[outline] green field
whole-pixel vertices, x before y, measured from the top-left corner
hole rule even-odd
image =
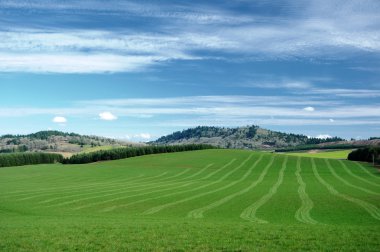
[[[81,153],[89,153],[98,151],[103,150],[112,150],[110,149],[116,148],[110,145],[100,146],[91,147],[89,144],[88,146],[84,146],[83,151],[82,149]]]
[[[320,158],[324,158],[343,159],[347,159],[348,155],[348,154],[352,152],[352,150],[323,150],[325,151],[309,152],[311,151],[297,152],[287,152],[283,154],[303,157]]]
[[[182,251],[197,250],[250,251],[255,250],[266,251],[301,250],[380,251],[380,173],[369,165],[340,160],[302,157],[237,150],[205,150],[199,151],[152,155],[121,160],[83,165],[42,165],[6,168],[0,169],[0,251],[122,251],[129,250]]]

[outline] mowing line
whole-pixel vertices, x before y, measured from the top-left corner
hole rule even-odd
[[[158,187],[162,187],[162,184],[161,186],[157,186],[157,184],[160,184],[169,182],[173,182],[174,183],[171,184],[177,184],[182,182],[175,182],[172,181],[178,181],[176,180],[169,181],[165,181],[159,180],[162,182],[158,182],[154,181],[147,184],[143,184],[139,183],[140,184],[135,186],[131,186],[110,190],[113,191],[119,191],[115,193],[104,194],[88,197],[76,199],[68,201],[66,201],[56,204],[44,206],[45,207],[49,207],[66,205],[78,202],[92,199],[96,198],[100,198],[114,195],[121,194],[128,192],[142,191],[148,189],[156,188]],[[188,169],[178,174],[168,177],[163,180],[165,180],[177,177],[189,171],[191,169]],[[125,189],[136,188],[140,188],[143,187],[145,188],[129,191],[130,190],[125,191]],[[145,186],[151,186],[149,185],[153,185],[153,187],[148,187],[148,188]],[[78,196],[78,194],[76,195],[72,195],[72,197],[74,197]],[[109,190],[105,191],[101,191],[101,193],[109,191]],[[63,198],[67,198],[65,195],[64,197],[60,197]],[[94,192],[97,193],[99,192]]]
[[[215,182],[208,183],[188,190],[180,191],[163,195],[147,198],[146,198],[132,202],[126,204],[118,205],[106,208],[100,211],[103,212],[107,212],[115,210],[117,208],[130,206],[131,205],[140,203],[145,202],[151,200],[167,197],[179,194],[195,191],[219,182],[223,180],[226,176],[225,174],[222,178],[220,178]],[[216,170],[204,177],[197,180],[198,181],[206,180],[217,173],[221,172],[222,171],[232,164],[237,159],[233,159],[228,163],[223,166],[219,169]],[[122,198],[117,198],[117,200],[123,199],[126,197],[120,197]]]
[[[126,185],[132,185],[138,184],[147,180],[149,181],[153,179],[161,177],[167,174],[167,172],[163,172],[163,173],[155,176],[138,178],[142,176],[138,176],[137,180],[136,177],[134,178],[123,179],[116,183],[107,182],[106,184],[99,184],[104,186],[100,187],[101,188],[93,186],[91,188],[86,188],[87,193],[78,194],[74,194],[52,198],[37,203],[45,203],[57,200],[58,199],[66,198],[75,197],[79,195],[85,195],[92,194],[95,192],[90,192],[96,190],[95,194],[97,192],[101,189],[106,189],[106,190],[102,192],[114,191],[117,189],[113,189],[107,190],[109,188],[119,187],[121,185],[125,185],[124,183],[127,182],[132,181],[134,182]],[[69,189],[63,191],[53,192],[46,193],[46,192],[19,199],[15,200],[18,201],[22,201],[31,199],[35,198],[44,197],[51,195],[59,194],[62,192],[75,193],[77,192],[78,188],[71,189],[67,188]],[[83,189],[84,188],[80,188],[78,189]]]
[[[46,192],[42,192],[35,194],[30,195],[32,196],[25,195],[24,196],[28,196],[20,199],[16,199],[15,201],[22,201],[31,199],[36,198],[49,196],[58,194],[63,193],[74,193],[80,190],[88,191],[99,190],[99,189],[100,188],[95,185],[90,186],[92,187],[78,188],[67,188],[64,190],[52,191]],[[125,182],[134,181],[139,181],[147,179],[153,177],[143,177],[143,175],[139,175],[139,176],[133,178],[123,179],[113,182],[101,183],[98,184],[100,185],[102,189],[112,188],[121,185],[119,184],[124,185]],[[165,172],[155,177],[159,177],[163,176],[168,172]],[[12,196],[17,198],[21,196],[18,195],[16,196]],[[130,184],[134,184],[136,183],[132,183]],[[10,197],[9,195],[8,198]]]
[[[338,160],[341,164],[342,166],[346,171],[348,173],[352,176],[368,184],[378,187],[380,187],[380,184],[375,183],[371,181],[369,181],[353,173],[345,164],[345,163],[340,160]]]
[[[372,173],[365,168],[365,166],[364,168],[362,164],[358,162],[353,162],[358,166],[364,171],[372,177],[377,178],[375,179],[380,179],[380,176],[377,176]]]
[[[133,183],[128,184],[127,183],[128,187],[119,187],[125,184],[118,184],[109,186],[104,188],[104,187],[101,189],[105,189],[117,187],[116,189],[105,190],[99,191],[99,188],[90,189],[90,191],[94,191],[95,189],[95,192],[88,192],[80,194],[70,195],[60,197],[50,198],[50,199],[38,202],[39,203],[41,204],[50,202],[63,199],[66,198],[70,198],[80,196],[95,194],[97,194],[100,192],[104,193],[105,192],[110,192],[123,190],[127,188],[138,188],[143,186],[141,183],[151,182],[148,184],[144,184],[144,186],[149,185],[153,183],[158,184],[169,179],[177,177],[184,174],[185,173],[187,173],[191,169],[187,169],[184,171],[169,177],[160,180],[156,180],[150,181],[155,178],[161,177],[166,174],[168,172],[164,172],[163,174],[156,176],[150,177],[146,177],[139,180],[133,180]]]
[[[116,183],[127,182],[125,181],[133,180],[137,178],[142,177],[144,174],[131,178],[123,179],[118,179],[113,181],[101,182],[93,183],[84,185],[74,186],[66,187],[68,186],[62,187],[52,187],[31,191],[25,191],[9,192],[5,197],[23,196],[38,193],[38,194],[43,193],[59,190],[61,191],[65,191],[79,189],[84,189],[94,187],[101,185],[106,185]],[[160,175],[163,176],[164,174]],[[166,173],[168,172],[163,172]]]
[[[332,167],[330,163],[326,158],[325,160],[327,166],[333,175],[335,177],[340,180],[340,181],[348,186],[362,191],[370,194],[377,195],[379,196],[380,194],[370,190],[364,188],[359,186],[354,185],[349,182],[337,174],[333,168]]]
[[[303,180],[301,174],[301,157],[298,157],[297,162],[297,169],[295,173],[299,185],[298,189],[298,193],[302,203],[300,208],[296,211],[295,216],[296,219],[301,222],[307,224],[317,224],[318,222],[313,219],[310,215],[310,211],[311,211],[314,205],[312,200],[310,198],[306,192],[306,184]]]
[[[260,175],[258,179],[253,182],[247,187],[235,193],[229,195],[209,204],[203,207],[199,208],[193,210],[188,212],[187,217],[192,218],[204,218],[203,214],[207,211],[220,206],[220,205],[224,204],[238,196],[242,195],[242,194],[246,193],[253,188],[262,181],[266,174],[268,170],[268,168],[271,164],[272,163],[274,158],[272,158],[269,162],[269,164],[264,169]],[[261,160],[262,160],[263,156],[262,154],[259,159],[254,163],[250,169],[250,173],[257,165]],[[238,182],[242,182],[241,178]]]
[[[350,196],[339,192],[332,186],[323,179],[319,174],[316,167],[314,159],[311,159],[313,172],[315,176],[320,183],[325,186],[330,193],[331,194],[351,202],[356,204],[361,207],[369,213],[374,219],[379,220],[380,220],[380,211],[376,206],[371,204],[367,202]]]
[[[162,210],[171,206],[175,205],[192,200],[203,196],[217,192],[225,189],[237,183],[238,182],[234,181],[227,185],[210,191],[202,193],[186,198],[176,201],[160,205],[147,210],[143,212],[144,215],[148,215],[156,213]],[[251,158],[253,154],[252,154],[238,166],[228,173],[222,178],[224,178],[230,175],[230,174],[244,166]],[[219,180],[209,184],[214,184],[218,182]]]
[[[197,180],[193,181],[191,181],[188,183],[178,186],[174,187],[176,188],[171,187],[160,190],[151,191],[143,193],[130,195],[121,197],[113,198],[108,200],[97,202],[91,203],[74,208],[72,209],[77,210],[93,206],[98,205],[104,204],[110,202],[122,199],[134,197],[159,192],[171,190],[189,186],[190,185],[194,184]],[[202,173],[207,169],[214,165],[215,164],[210,164],[208,165],[207,165],[202,169],[196,173],[188,177],[183,178],[177,181],[186,180],[187,180],[196,176]],[[183,181],[186,182],[188,181]],[[173,184],[168,184],[171,185]]]
[[[256,217],[257,210],[271,199],[273,195],[275,195],[280,185],[282,184],[287,161],[288,160],[288,156],[286,156],[282,164],[282,167],[279,173],[279,176],[277,181],[271,188],[268,193],[248,207],[241,213],[240,217],[245,220],[258,223],[268,223],[268,221],[260,219]]]
[[[85,193],[77,194],[71,194],[69,195],[56,197],[41,201],[37,202],[37,204],[43,204],[55,201],[73,197],[82,196],[101,193],[118,191],[122,190],[126,188],[137,188],[141,187],[141,183],[150,182],[152,179],[160,177],[168,173],[166,171],[162,174],[157,176],[141,178],[142,179],[133,180],[133,183],[127,184],[122,183],[112,184],[106,187],[87,189]],[[48,196],[45,194],[43,195],[35,196],[37,197],[43,197]],[[58,193],[52,193],[54,194],[58,194],[61,192],[56,192]],[[126,182],[131,180],[133,179],[129,179],[129,180],[124,182]],[[71,193],[75,193],[77,191],[75,191]],[[26,199],[29,199],[33,197],[30,197]],[[112,188],[114,189],[109,189]]]

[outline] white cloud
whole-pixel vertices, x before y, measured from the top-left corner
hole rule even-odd
[[[40,115],[53,115],[60,114],[82,116],[89,116],[100,113],[98,111],[110,111],[120,116],[126,116],[141,117],[141,115],[160,116],[168,115],[199,116],[205,116],[216,117],[220,116],[232,118],[257,116],[255,117],[271,117],[316,118],[324,119],[327,123],[329,118],[350,118],[353,120],[367,117],[373,119],[378,119],[380,114],[380,107],[371,105],[352,105],[319,98],[314,100],[310,97],[270,96],[190,96],[188,97],[158,98],[146,99],[126,99],[85,101],[74,103],[72,107],[54,108],[40,108],[36,107],[20,108],[0,107],[0,117],[10,117]],[[304,105],[313,103],[318,106],[318,110],[308,109],[299,109],[299,105]]]
[[[146,140],[147,140],[151,139],[151,135],[148,133],[142,133],[134,135],[134,138],[140,138]]]
[[[59,116],[55,116],[57,117],[54,117],[52,121],[55,123],[63,124],[67,122],[67,119],[65,117]]]
[[[121,139],[129,140],[134,141],[147,141],[152,138],[152,135],[148,133],[139,133],[137,134],[130,135],[128,134],[123,136]]]
[[[380,10],[380,3],[374,0],[358,1],[325,1],[311,0],[309,4],[300,3],[297,7],[304,14],[287,16],[280,19],[264,17],[254,13],[250,16],[243,16],[221,7],[217,9],[201,5],[183,5],[174,7],[171,5],[112,1],[112,4],[105,4],[100,1],[82,3],[49,1],[41,3],[37,1],[1,1],[0,7],[44,10],[46,9],[109,12],[122,11],[153,18],[161,18],[159,23],[171,25],[165,34],[153,26],[151,31],[129,29],[115,31],[62,29],[39,30],[13,29],[0,32],[0,72],[42,72],[75,73],[129,72],[144,70],[151,65],[173,60],[199,60],[211,58],[221,59],[221,53],[228,53],[229,57],[224,60],[249,60],[302,58],[339,59],[355,55],[359,52],[380,52],[380,35],[378,14]],[[308,83],[296,82],[278,84],[284,88],[295,89],[308,89]],[[196,52],[200,51],[207,51],[207,57]],[[291,1],[285,1],[291,8],[295,7]],[[188,21],[193,25],[184,25],[184,20]],[[268,83],[268,87],[276,85]],[[205,27],[204,23],[212,24]]]
[[[321,135],[317,135],[316,138],[321,139],[333,138],[331,137],[333,136],[326,134],[319,134]]]
[[[285,81],[279,80],[277,81],[267,81],[255,83],[249,83],[245,85],[244,84],[241,86],[252,87],[262,88],[271,89],[276,89],[280,88],[287,89],[296,90],[301,89],[301,90],[305,89],[309,89],[313,87],[312,86],[309,82],[303,81]]]
[[[115,72],[125,72],[138,71],[157,62],[166,60],[166,58],[149,56],[123,56],[108,54],[85,54],[81,53],[71,54],[28,54],[30,53],[21,54],[17,53],[13,54],[6,53],[6,54],[0,52],[0,72],[40,72],[63,73],[92,73]]]
[[[110,112],[103,112],[99,114],[100,119],[103,120],[109,121],[116,120],[117,118],[117,116],[116,116]]]
[[[316,110],[314,109],[316,108],[309,106],[302,109],[305,111],[312,112]]]
[[[331,123],[335,122],[335,120],[331,118],[330,117],[329,122],[333,122]]]

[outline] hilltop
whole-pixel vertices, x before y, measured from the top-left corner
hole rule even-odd
[[[262,128],[258,126],[253,125],[249,126],[232,128],[218,127],[200,126],[172,133],[172,134],[162,137],[151,143],[154,144],[167,144],[171,145],[178,144],[209,144],[224,148],[247,149],[271,149],[293,147],[303,145],[311,145],[320,144],[328,142],[344,142],[345,140],[337,137],[325,139],[311,138],[304,135],[279,132]]]
[[[126,142],[113,139],[96,136],[82,135],[74,133],[69,133],[57,131],[42,131],[25,135],[6,135],[0,136],[0,153],[24,152],[28,151],[33,152],[48,152],[71,153],[76,153],[90,149],[98,149],[104,147],[117,147],[139,145],[134,143]]]

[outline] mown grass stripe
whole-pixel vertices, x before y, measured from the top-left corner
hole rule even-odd
[[[353,162],[366,173],[372,177],[377,178],[375,179],[380,179],[380,174],[377,176],[372,173],[360,163],[358,162]]]
[[[134,177],[127,178],[114,180],[110,180],[106,182],[99,182],[87,184],[86,185],[76,186],[54,187],[50,187],[45,189],[16,192],[9,192],[5,197],[5,198],[10,197],[29,196],[27,195],[34,194],[47,193],[59,191],[60,192],[75,190],[79,189],[94,188],[92,187],[98,188],[98,186],[124,182],[128,181],[132,181],[141,177],[145,175],[141,173],[141,175]],[[157,176],[163,176],[168,173],[166,172],[165,172]],[[66,176],[66,182],[68,178]]]
[[[340,160],[338,160],[343,168],[345,169],[345,171],[353,177],[355,177],[355,178],[360,180],[368,184],[378,187],[380,187],[380,184],[378,184],[363,178],[355,174],[347,167],[345,163]]]
[[[256,216],[257,212],[258,209],[266,203],[276,194],[277,190],[281,184],[282,184],[287,161],[289,156],[285,156],[284,161],[283,161],[281,170],[280,170],[278,178],[275,184],[270,188],[269,192],[251,205],[245,209],[243,211],[240,216],[243,219],[251,222],[260,223],[268,223],[268,221],[266,220],[261,219]]]
[[[68,201],[61,202],[56,204],[46,206],[44,207],[60,206],[67,205],[83,201],[86,201],[91,199],[100,198],[116,195],[121,194],[128,192],[132,192],[141,191],[145,190],[159,187],[166,186],[168,182],[176,181],[178,180],[172,180],[166,181],[160,180],[160,182],[154,181],[147,184],[141,183],[141,182],[137,185],[133,184],[132,186],[129,186],[117,189],[113,189],[112,191],[116,191],[116,193],[112,193],[104,194],[88,197],[76,199]],[[182,172],[178,174],[165,178],[165,180],[174,178],[184,174],[185,173],[186,173],[191,169],[187,169]],[[129,189],[134,188],[140,188],[143,187],[142,189],[138,189],[130,191]],[[175,182],[171,184],[177,184],[181,182],[179,182]],[[77,195],[73,195],[73,197],[75,197],[79,196],[78,193]],[[100,191],[100,193],[103,193],[108,191]],[[150,187],[148,187],[152,185],[154,186]],[[164,185],[160,184],[164,183]],[[127,191],[125,190],[128,189]]]
[[[301,174],[302,169],[301,166],[301,162],[302,158],[298,156],[297,161],[297,169],[295,173],[299,186],[298,189],[298,193],[301,200],[301,207],[297,210],[295,214],[295,218],[299,221],[306,224],[317,224],[318,222],[311,217],[310,213],[314,206],[313,202],[308,195],[306,191],[306,184],[303,180]]]
[[[258,179],[253,182],[247,187],[235,193],[226,196],[222,198],[203,207],[199,208],[193,210],[188,212],[187,217],[192,218],[203,218],[204,216],[204,212],[208,211],[214,208],[218,207],[239,196],[248,192],[263,180],[267,172],[268,171],[264,169],[262,173],[260,175]],[[262,160],[263,156],[262,154],[257,161],[252,165],[250,169],[250,173],[258,164],[261,160]],[[241,182],[242,180],[238,181]]]
[[[380,194],[362,187],[354,185],[349,182],[337,174],[333,168],[330,163],[326,158],[325,160],[324,160],[328,168],[333,175],[333,176],[339,180],[344,184],[352,188],[354,188],[369,194],[378,195],[380,195]]]
[[[237,183],[233,182],[225,186],[209,191],[194,195],[183,199],[168,203],[157,206],[149,209],[143,212],[144,215],[150,215],[158,212],[166,208],[182,203],[208,195],[225,189]],[[245,165],[251,158],[253,154],[252,154],[246,159],[238,166],[229,173],[227,174],[231,174],[231,173],[236,171]],[[215,182],[211,183],[214,184]]]
[[[118,187],[121,185],[124,185],[124,183],[144,179],[142,175],[139,176],[122,180],[120,180],[117,182],[100,183],[98,186],[93,186],[89,188],[71,188],[73,189],[68,188],[65,190],[60,191],[60,190],[51,192],[51,191],[47,192],[25,195],[19,196],[15,196],[12,198],[17,198],[16,200],[17,201],[23,201],[37,198],[50,196],[58,194],[66,193],[75,193],[79,190],[88,192],[89,191],[99,191],[99,189],[105,189],[109,188]],[[164,172],[161,176],[164,176],[168,172]],[[70,197],[74,196],[71,194]],[[22,197],[24,198],[19,198],[17,197]],[[79,194],[75,194],[75,196],[77,195]]]
[[[102,192],[106,192],[118,190],[119,189],[113,189],[107,190],[109,188],[113,188],[115,187],[120,188],[120,185],[124,185],[124,183],[132,181],[134,182],[127,185],[136,185],[134,184],[140,185],[140,183],[146,181],[146,180],[150,181],[150,180],[159,178],[164,176],[169,172],[164,172],[160,174],[159,175],[139,178],[130,178],[122,180],[116,183],[108,182],[110,183],[98,185],[94,188],[80,188],[86,190],[86,193],[79,194],[75,194],[78,190],[77,188],[69,190],[59,191],[55,193],[50,193],[52,192],[34,195],[19,199],[16,200],[19,201],[23,201],[42,197],[46,197],[53,194],[53,195],[57,194],[66,193],[75,193],[73,194],[68,195],[64,196],[61,196],[38,202],[39,203],[45,203],[54,201],[66,198],[70,198],[79,196],[84,195],[88,195],[96,193],[99,193],[99,191],[106,189],[106,191],[102,191]],[[91,192],[91,191],[95,191],[96,192]]]
[[[112,211],[118,208],[130,206],[135,204],[142,203],[147,201],[152,200],[168,197],[175,195],[196,191],[207,187],[214,184],[221,182],[225,178],[228,173],[227,173],[216,181],[198,186],[188,190],[178,191],[171,193],[163,195],[152,197],[139,200],[125,204],[113,206],[101,210],[101,212],[107,212]],[[206,180],[214,175],[223,171],[227,168],[234,162],[236,161],[236,159],[232,159],[231,161],[224,165],[219,169],[217,169],[211,173],[202,178],[198,179],[198,181]],[[125,199],[125,197],[121,197],[116,200],[120,200]],[[230,171],[230,173],[232,172],[234,171]]]
[[[361,207],[371,215],[374,219],[379,220],[380,220],[380,210],[375,206],[367,202],[353,197],[339,192],[331,185],[328,183],[319,175],[314,159],[311,159],[313,172],[318,181],[324,186],[325,186],[328,191],[333,195],[351,202]]]
[[[142,183],[145,183],[162,176],[154,176],[152,177],[146,177],[136,181],[137,180],[133,180],[132,179],[133,183],[125,184],[123,183],[111,184],[108,186],[100,188],[95,188],[87,190],[86,191],[85,193],[76,194],[76,191],[72,192],[73,194],[62,196],[51,198],[37,202],[37,204],[43,204],[70,198],[95,194],[111,192],[119,191],[132,188],[138,188],[142,186],[141,182]],[[45,197],[48,195],[44,195],[41,197]],[[167,172],[163,173],[167,175]],[[125,182],[128,182],[132,180],[129,180]],[[117,188],[115,189],[109,189],[111,188]],[[37,196],[40,197],[42,196]]]
[[[171,190],[178,190],[178,188],[186,187],[196,183],[197,181],[198,180],[194,180],[190,182],[179,186],[171,187],[159,190],[149,191],[144,193],[136,194],[120,197],[113,198],[108,200],[97,202],[92,203],[84,205],[74,208],[74,210],[77,210],[94,206],[104,204],[122,199],[125,199],[154,193],[161,192]],[[178,182],[185,180],[184,182],[187,182],[187,180],[196,176],[202,173],[209,168],[215,164],[210,164],[208,165],[207,165],[202,169],[196,173],[188,177],[180,179]]]

